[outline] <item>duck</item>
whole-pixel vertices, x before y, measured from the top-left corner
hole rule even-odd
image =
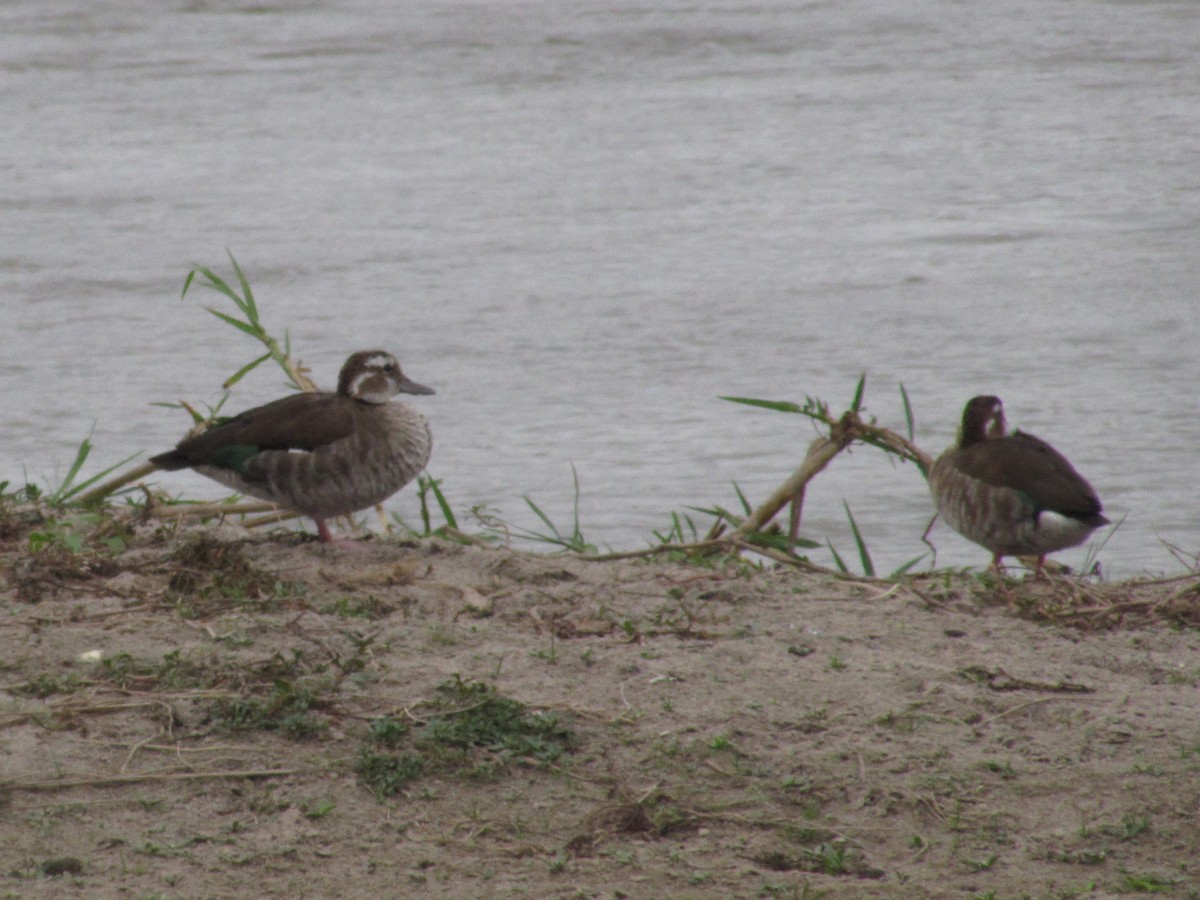
[[[1037,556],[1035,578],[1043,577],[1047,554],[1082,544],[1097,529],[1109,523],[1095,490],[1060,452],[1042,439],[1019,430],[1008,434],[1002,401],[997,396],[983,395],[970,399],[964,409],[957,441],[935,460],[929,472],[929,488],[940,515],[955,531],[993,553],[992,567],[999,572],[1003,556]]]
[[[321,542],[334,541],[326,520],[374,506],[399,491],[427,465],[432,449],[432,434],[425,416],[406,404],[391,400],[398,394],[433,395],[433,389],[406,378],[393,354],[380,349],[354,352],[341,367],[335,392],[300,392],[245,411],[177,444],[173,449],[150,458],[150,462],[165,471],[191,469],[234,490],[295,511],[313,519]]]

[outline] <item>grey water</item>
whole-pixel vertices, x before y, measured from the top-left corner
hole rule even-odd
[[[220,296],[180,287],[193,263],[231,277],[227,249],[244,265],[270,329],[283,333],[325,386],[351,350],[381,346],[397,352],[408,375],[438,391],[415,401],[434,427],[433,473],[468,528],[470,507],[482,504],[518,526],[541,530],[523,495],[569,529],[578,473],[583,536],[597,545],[636,550],[688,507],[738,506],[733,483],[757,503],[797,466],[815,432],[805,418],[725,403],[723,394],[798,401],[811,394],[843,410],[865,371],[867,412],[902,430],[901,383],[909,392],[920,445],[933,454],[951,442],[964,401],[978,392],[1001,395],[1012,424],[1054,442],[1096,486],[1117,528],[1098,555],[1108,575],[1179,571],[1165,544],[1200,552],[1197,446],[1200,441],[1200,6],[1189,0],[928,0],[548,2],[181,0],[10,0],[0,6],[0,348],[0,480],[50,482],[63,476],[84,436],[96,446],[85,475],[133,453],[166,450],[190,422],[153,402],[217,402],[222,381],[260,349],[203,310]],[[882,572],[918,555],[932,509],[919,473],[860,446],[811,484],[802,533],[855,556],[843,502],[851,508]],[[227,410],[261,403],[283,392],[282,375],[264,368],[236,387]],[[986,565],[987,553],[937,525],[938,565]],[[217,497],[222,489],[190,474],[162,474],[164,490]],[[387,504],[410,522],[418,509],[411,487]],[[1087,547],[1059,554],[1078,567]]]

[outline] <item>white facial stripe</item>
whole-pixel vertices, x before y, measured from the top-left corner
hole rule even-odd
[[[388,401],[395,393],[394,383],[378,370],[367,370],[359,373],[352,378],[349,384],[349,396],[370,403],[383,403]]]
[[[389,365],[394,365],[396,361],[390,354],[382,353],[384,354],[376,354],[366,358],[363,363],[364,367],[370,369],[384,369]]]

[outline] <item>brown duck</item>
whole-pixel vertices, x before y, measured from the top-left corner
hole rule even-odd
[[[431,435],[425,417],[405,404],[390,401],[397,393],[434,394],[433,390],[406,378],[392,354],[375,349],[351,354],[341,369],[336,392],[297,393],[244,412],[178,444],[175,449],[151,458],[151,462],[165,470],[193,469],[237,491],[284,506],[314,518],[321,541],[333,540],[325,519],[361,510],[385,500],[414,478],[425,466],[431,453]]]
[[[929,485],[940,515],[959,533],[990,551],[997,570],[1004,555],[1037,556],[1037,575],[1042,576],[1046,554],[1082,544],[1094,530],[1108,523],[1094,489],[1057,450],[1041,439],[1020,431],[1008,435],[1001,400],[994,396],[976,396],[965,407],[958,442],[939,457],[930,470]]]

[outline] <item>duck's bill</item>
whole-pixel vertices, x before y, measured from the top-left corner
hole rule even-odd
[[[406,377],[397,386],[399,391],[410,394],[419,395],[431,395],[436,392],[431,388],[411,380]]]

